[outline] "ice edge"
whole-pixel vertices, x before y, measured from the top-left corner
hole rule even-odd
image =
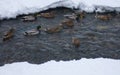
[[[117,13],[120,13],[120,7],[115,7],[107,6],[97,5],[87,6],[85,3],[81,2],[77,4],[76,5],[73,1],[69,0],[64,0],[66,1],[62,0],[60,1],[54,2],[51,4],[42,8],[36,8],[38,7],[34,8],[34,9],[30,7],[31,8],[24,8],[20,10],[18,10],[14,12],[7,12],[7,14],[6,15],[2,15],[0,12],[0,18],[1,20],[4,19],[17,18],[15,17],[19,15],[26,14],[24,15],[29,14],[39,12],[50,9],[51,8],[64,7],[72,9],[78,9],[82,11],[84,11],[88,13],[99,12],[104,13],[105,12],[109,12],[113,11]]]

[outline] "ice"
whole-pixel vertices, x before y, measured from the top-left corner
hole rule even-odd
[[[58,62],[54,61],[50,61],[46,63],[40,65],[30,64],[26,62],[21,62],[10,64],[8,64],[4,66],[0,67],[0,75],[120,75],[120,60],[108,59],[101,58],[93,59],[89,59],[83,58],[80,60],[74,61],[76,60],[68,61],[62,61]]]
[[[49,5],[55,2],[58,2],[60,0],[49,0],[45,1],[41,0],[0,0],[0,16],[1,20],[3,18],[15,18],[17,15],[26,14],[32,13],[44,10],[43,8],[44,8]]]
[[[99,12],[114,11],[120,12],[120,0],[46,0],[48,1],[44,0],[0,0],[0,19],[4,19],[5,18],[9,19],[10,18],[14,18],[19,15],[24,14],[26,14],[38,12],[49,9],[50,8],[62,7],[73,8],[80,8],[78,9],[83,10],[87,12],[91,12],[95,11]]]

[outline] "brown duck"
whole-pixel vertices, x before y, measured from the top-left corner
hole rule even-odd
[[[75,37],[72,37],[72,43],[77,49],[80,45],[80,39]]]
[[[104,21],[109,20],[113,17],[109,14],[105,15],[100,15],[96,14],[95,18],[96,18]]]
[[[4,41],[8,40],[14,36],[14,30],[16,29],[12,28],[7,32],[6,32],[3,38],[3,42]]]
[[[76,20],[78,23],[81,19],[82,21],[85,16],[85,12],[81,11],[83,12],[75,12],[75,13],[77,17],[76,16]]]
[[[62,29],[62,25],[58,25],[58,26],[50,28],[47,28],[43,30],[46,32],[52,34],[53,33],[57,33],[61,31]]]
[[[53,12],[48,12],[46,13],[41,13],[37,16],[40,16],[46,18],[54,18],[55,17],[55,13]]]
[[[66,19],[61,22],[61,23],[64,29],[65,28],[70,27],[71,29],[74,25],[74,21],[71,19]]]

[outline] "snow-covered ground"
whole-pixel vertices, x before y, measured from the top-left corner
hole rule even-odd
[[[17,63],[9,64],[6,65],[2,67],[0,67],[0,75],[120,75],[120,60],[106,59],[101,58],[93,59],[89,59],[83,58],[80,60],[74,61],[76,60],[70,61],[64,61],[66,62],[60,61],[61,62],[50,61],[46,63],[40,65],[30,64],[26,62]]]
[[[115,10],[119,12],[120,12],[120,0],[0,0],[0,19],[9,18],[15,18],[17,15],[26,14],[37,12],[45,10],[50,8],[61,7],[61,6],[71,8],[75,7],[76,8],[78,7],[79,9],[84,10],[87,12],[94,12],[92,11],[97,10],[99,12],[105,12],[103,11],[108,10],[112,11]]]

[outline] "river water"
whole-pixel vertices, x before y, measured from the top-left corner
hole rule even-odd
[[[59,33],[49,34],[42,31],[41,34],[34,36],[27,36],[27,37],[23,35],[23,32],[30,29],[34,28],[39,25],[41,25],[43,29],[44,28],[49,27],[53,27],[57,25],[64,19],[64,15],[66,14],[70,14],[74,11],[69,10],[71,9],[60,8],[59,9],[49,10],[50,11],[55,11],[56,13],[55,12],[56,17],[53,19],[49,19],[38,17],[37,16],[37,20],[33,22],[22,22],[21,19],[22,16],[20,16],[15,19],[5,20],[1,21],[0,26],[0,65],[6,64],[7,63],[18,62],[27,61],[31,63],[35,63],[38,64],[51,60],[57,60],[55,61],[64,60],[71,60],[76,59],[76,60],[84,57],[85,58],[95,58],[102,57],[107,58],[120,59],[120,16],[114,16],[111,20],[107,21],[103,21],[95,18],[95,14],[94,13],[88,14],[86,13],[85,17],[82,21],[78,22],[75,21],[75,24],[73,28],[64,29],[60,32]],[[15,29],[15,33],[13,38],[4,42],[2,40],[4,34],[10,27],[14,27]],[[75,48],[71,41],[72,41],[72,37],[76,37],[80,39],[80,46],[79,48]]]

